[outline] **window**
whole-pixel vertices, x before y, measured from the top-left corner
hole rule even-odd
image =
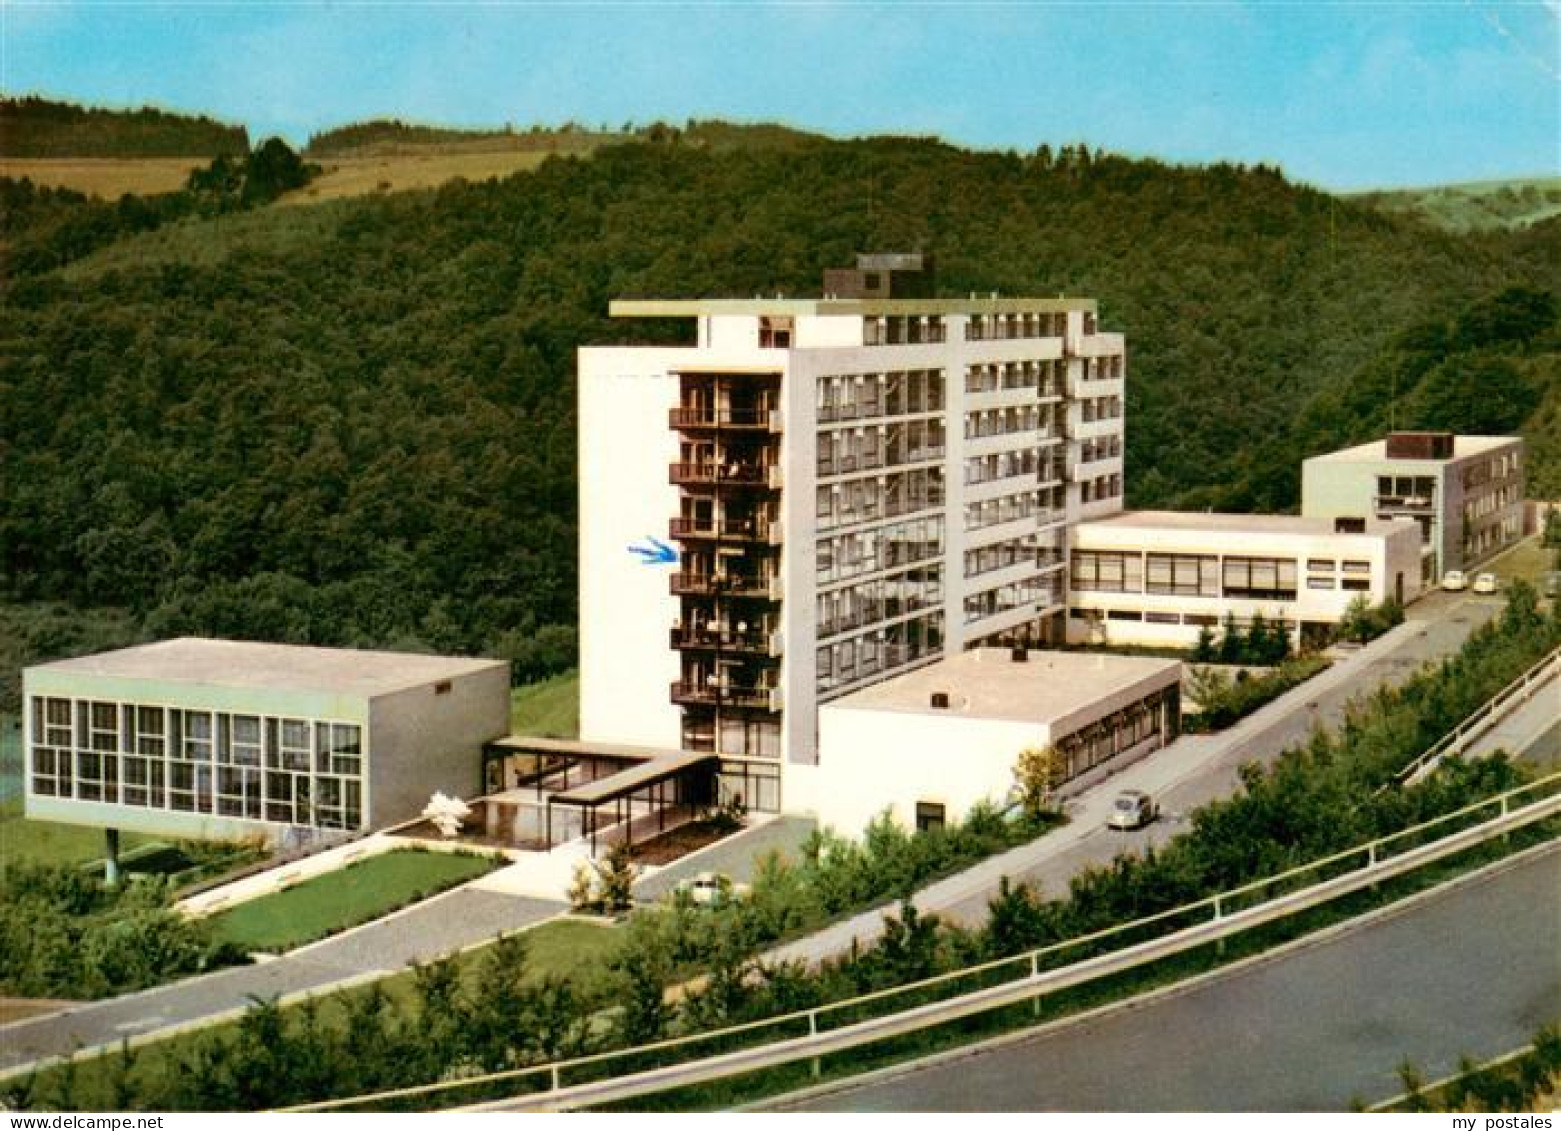
[[[1336,569],[1336,561],[1332,559],[1308,559],[1307,564],[1307,569],[1313,571],[1332,571]]]
[[[1147,623],[1152,623],[1174,625],[1179,624],[1181,619],[1179,614],[1155,611],[1145,611],[1143,620]]]
[[[1228,557],[1223,562],[1223,589],[1225,597],[1274,600],[1292,600],[1296,594],[1296,562],[1291,559]]]
[[[1218,559],[1211,555],[1182,555],[1151,553],[1146,556],[1146,577],[1145,592],[1152,594],[1165,595],[1218,596]]]
[[[1143,590],[1143,557],[1137,552],[1088,551],[1075,551],[1072,556],[1072,588],[1077,591],[1127,592],[1136,593]]]
[[[1307,587],[1313,590],[1331,590],[1335,589],[1335,579],[1331,577],[1320,577],[1314,576],[1308,578]]]
[[[1108,620],[1116,621],[1137,622],[1144,620],[1142,612],[1131,610],[1114,610],[1107,611],[1107,616]]]
[[[1363,592],[1369,590],[1370,584],[1368,579],[1360,578],[1344,578],[1342,582],[1342,589],[1349,591]]]
[[[925,832],[935,829],[942,829],[946,823],[946,806],[941,803],[917,801],[916,806],[916,828],[918,832]]]
[[[1369,573],[1371,568],[1369,561],[1351,560],[1347,560],[1342,563],[1343,571],[1347,573]]]

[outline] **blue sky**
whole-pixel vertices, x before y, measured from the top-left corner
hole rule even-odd
[[[453,125],[680,122],[690,117],[780,121],[841,136],[884,132],[930,134],[975,147],[1021,149],[1080,140],[1112,150],[1179,161],[1227,160],[1280,163],[1292,177],[1339,189],[1561,173],[1561,1],[1398,3],[1061,3],[1049,2],[583,3],[34,3],[0,0],[0,85],[8,94],[38,93],[107,105],[152,104],[244,122],[257,138],[277,132],[298,143],[319,128],[380,115]]]

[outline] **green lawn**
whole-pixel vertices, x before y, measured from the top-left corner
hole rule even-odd
[[[413,850],[385,853],[299,884],[287,890],[244,903],[211,918],[216,937],[254,951],[284,951],[362,923],[492,870],[498,864],[493,858]]]
[[[547,922],[524,932],[528,945],[528,964],[533,978],[549,975],[585,977],[598,968],[623,936],[609,924],[574,920]],[[78,1061],[68,1085],[58,1068],[38,1074],[39,1094],[49,1100],[62,1100],[57,1106],[74,1110],[113,1110],[113,1055]],[[238,1024],[234,1021],[182,1033],[137,1049],[135,1075],[144,1080],[161,1081],[169,1072],[179,1071],[179,1057],[189,1055],[198,1044],[214,1037],[231,1037]],[[321,996],[320,1022],[339,1027],[344,1016],[344,1003],[351,997],[367,992],[368,984]],[[414,974],[408,970],[376,982],[393,1001],[409,1005],[415,1001]],[[480,993],[480,969],[487,947],[476,948],[456,958],[467,993]],[[69,1086],[69,1103],[58,1096],[58,1088]]]
[[[1538,586],[1544,572],[1561,567],[1555,564],[1556,555],[1555,551],[1542,547],[1537,535],[1526,538],[1513,548],[1482,566],[1475,572],[1493,572],[1505,583],[1520,578]]]
[[[511,693],[511,728],[514,733],[543,737],[567,739],[577,738],[579,729],[579,677],[577,671],[570,671],[539,682],[514,688]]]

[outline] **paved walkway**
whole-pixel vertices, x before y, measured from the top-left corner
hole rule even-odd
[[[636,900],[653,901],[672,889],[679,881],[706,871],[725,874],[737,882],[750,883],[761,859],[773,851],[798,857],[802,845],[818,825],[812,818],[783,816],[764,822],[660,869],[637,883],[633,889]]]
[[[1088,865],[1109,863],[1119,853],[1168,839],[1184,828],[1184,815],[1208,801],[1232,793],[1239,785],[1238,767],[1246,761],[1271,762],[1285,749],[1305,740],[1314,725],[1336,726],[1348,702],[1385,684],[1401,682],[1426,662],[1454,652],[1477,627],[1500,612],[1501,601],[1435,594],[1416,604],[1413,618],[1219,735],[1185,737],[1072,798],[1065,807],[1070,823],[1042,837],[924,888],[912,900],[920,910],[972,925],[985,921],[988,901],[1004,877],[1033,884],[1052,895],[1064,893],[1069,879]],[[811,962],[848,950],[854,939],[865,943],[880,935],[886,906],[870,910],[767,953],[767,958]],[[1163,819],[1146,829],[1124,834],[1103,827],[1118,789],[1142,788],[1161,800]]]
[[[467,887],[437,896],[391,916],[256,965],[225,970],[126,996],[82,1005],[69,1011],[0,1027],[0,1073],[43,1058],[154,1034],[163,1035],[243,1010],[253,998],[316,992],[395,972],[415,960],[427,960],[489,940],[501,932],[517,930],[549,919],[567,909],[562,903],[522,898]]]

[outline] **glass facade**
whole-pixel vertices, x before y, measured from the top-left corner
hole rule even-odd
[[[355,829],[364,825],[362,728],[357,724],[318,719],[277,717],[136,703],[34,696],[31,701],[33,732],[29,769],[32,791],[35,795],[320,828]]]

